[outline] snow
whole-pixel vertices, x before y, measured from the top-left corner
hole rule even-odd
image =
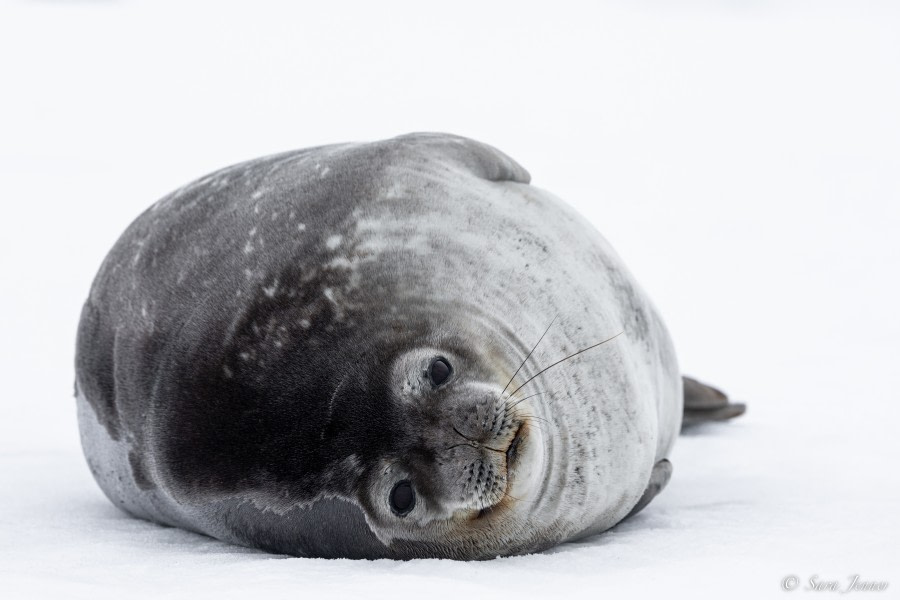
[[[264,597],[268,598],[711,597],[809,597],[809,578],[847,583],[853,574],[890,585],[865,597],[897,597],[900,472],[898,468],[900,200],[900,10],[893,3],[769,2],[608,3],[549,12],[541,4],[461,2],[457,10],[436,12],[413,3],[322,3],[318,6],[256,2],[252,13],[231,2],[9,2],[0,7],[0,56],[4,56],[0,105],[0,171],[4,233],[0,240],[0,372],[3,378],[0,427],[0,598]],[[107,250],[132,219],[169,191],[225,165],[290,148],[388,137],[421,129],[451,131],[498,146],[530,170],[535,184],[569,201],[611,241],[660,308],[675,340],[684,371],[721,386],[750,408],[739,420],[681,436],[671,457],[675,472],[668,488],[641,515],[604,534],[539,555],[475,563],[442,561],[372,562],[310,560],[274,556],[130,518],[109,504],[93,481],[80,453],[72,394],[74,337],[81,304]],[[784,593],[781,581],[798,575],[801,589]]]

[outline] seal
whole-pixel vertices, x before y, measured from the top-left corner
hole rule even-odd
[[[75,385],[82,445],[92,473],[107,497],[131,515],[268,551],[313,557],[482,559],[533,552],[608,529],[645,506],[665,485],[672,470],[667,458],[681,427],[685,397],[673,345],[659,315],[615,252],[592,226],[556,197],[529,184],[529,174],[510,158],[486,144],[446,134],[412,134],[385,141],[311,148],[253,160],[212,173],[155,203],[131,224],[105,258],[83,308],[77,337]],[[743,410],[692,379],[693,419],[726,418]]]

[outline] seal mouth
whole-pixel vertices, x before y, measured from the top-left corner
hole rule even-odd
[[[516,431],[505,452],[507,477],[506,478],[506,486],[503,495],[499,501],[490,507],[483,508],[475,515],[474,519],[482,519],[493,514],[494,508],[502,503],[506,497],[510,497],[508,493],[512,485],[512,474],[519,458],[519,448],[525,434],[525,430],[524,423],[520,423]]]
[[[506,458],[507,478],[509,480],[509,472],[515,465],[519,457],[518,451],[523,437],[523,423],[520,423],[505,453]]]

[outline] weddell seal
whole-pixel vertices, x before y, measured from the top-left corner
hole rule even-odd
[[[685,402],[692,420],[729,418],[743,410],[715,390],[693,381],[683,384],[668,333],[656,311],[614,251],[590,224],[553,195],[529,185],[529,174],[508,156],[482,143],[446,134],[412,134],[381,142],[317,147],[253,160],[215,172],[159,200],[130,225],[103,262],[81,314],[76,353],[76,393],[82,444],[92,473],[109,499],[132,515],[268,551],[313,557],[482,559],[533,552],[608,529],[646,505],[666,484],[672,469],[666,458],[681,427]]]

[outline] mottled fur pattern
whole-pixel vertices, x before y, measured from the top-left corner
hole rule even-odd
[[[614,252],[594,228],[551,194],[530,186],[527,172],[501,152],[472,140],[443,134],[415,134],[375,143],[337,145],[291,152],[235,165],[202,178],[155,203],[128,228],[102,264],[83,310],[77,341],[76,381],[83,446],[93,473],[109,498],[133,514],[241,544],[302,556],[369,558],[443,557],[477,559],[536,551],[616,525],[639,501],[655,464],[666,457],[681,426],[682,386],[670,339],[654,308]],[[403,518],[391,513],[386,496],[399,477],[412,480],[418,498],[415,510]],[[422,374],[436,354],[453,363],[452,380],[435,389]],[[549,364],[621,332],[620,336],[547,370],[510,397],[505,396]],[[521,459],[509,465],[501,454],[520,430]]]

